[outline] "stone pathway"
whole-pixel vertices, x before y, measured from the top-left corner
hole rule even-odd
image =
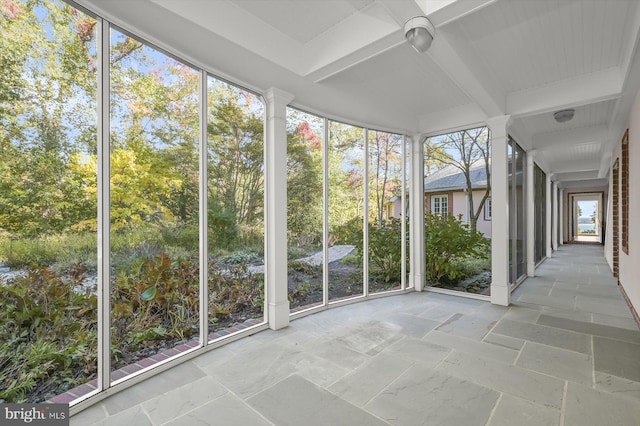
[[[330,263],[338,261],[350,254],[355,250],[355,246],[351,245],[337,245],[328,248],[328,262]],[[322,264],[323,258],[323,250],[313,254],[314,255],[294,260],[300,262],[307,263],[313,266],[318,266]],[[254,266],[250,266],[248,270],[252,273],[264,273],[264,265],[258,265]]]

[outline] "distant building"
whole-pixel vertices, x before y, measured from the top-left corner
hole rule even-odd
[[[461,216],[464,222],[469,223],[468,204],[466,193],[466,180],[462,171],[452,165],[448,165],[424,178],[424,188],[425,213],[429,212],[433,214]],[[471,166],[470,175],[473,191],[474,209],[477,209],[487,186],[487,178],[484,161],[478,161]],[[477,230],[483,233],[485,237],[491,238],[491,197],[486,200],[482,213],[477,220]],[[387,203],[386,217],[400,217],[401,209],[401,201],[399,196],[393,196]]]

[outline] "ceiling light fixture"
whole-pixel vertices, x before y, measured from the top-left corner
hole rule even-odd
[[[574,117],[575,109],[564,109],[566,110],[561,110],[554,113],[554,119],[559,123],[563,123],[569,121]]]
[[[404,28],[405,37],[414,49],[420,53],[423,53],[427,51],[431,45],[435,34],[435,27],[426,16],[417,16],[410,19],[405,23]]]

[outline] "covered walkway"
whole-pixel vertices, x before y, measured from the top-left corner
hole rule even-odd
[[[603,257],[602,246],[564,245],[537,269],[536,277],[527,279],[514,293],[511,307],[502,307],[479,301],[432,293],[410,293],[331,309],[293,321],[289,327],[278,331],[267,330],[212,351],[110,397],[72,417],[71,425],[99,424],[252,425],[418,425],[602,425],[607,424],[636,425],[640,416],[640,332]]]

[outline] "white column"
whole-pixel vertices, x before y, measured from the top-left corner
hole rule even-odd
[[[274,330],[289,326],[289,304],[287,290],[287,158],[286,107],[293,99],[293,95],[276,88],[270,88],[265,94],[267,106],[265,149],[265,217],[266,231],[265,254],[265,269],[267,305],[267,312],[269,327]]]
[[[558,244],[559,246],[563,245],[564,241],[564,231],[565,215],[564,211],[565,203],[564,204],[565,190],[560,188],[559,195],[559,218],[558,222],[559,230],[559,239]]]
[[[552,187],[553,207],[552,216],[553,214],[552,233],[552,247],[553,251],[557,251],[558,247],[558,202],[559,202],[557,182],[553,182]]]
[[[110,178],[110,65],[109,57],[110,53],[110,25],[105,21],[98,21],[97,46],[100,53],[98,68],[98,96],[101,96],[101,101],[97,103],[97,159],[98,163],[97,190],[97,222],[98,226],[97,233],[97,291],[98,309],[97,328],[98,364],[97,387],[100,391],[108,389],[111,385],[110,381],[111,361],[111,286],[111,274],[110,203],[111,199]]]
[[[528,151],[526,157],[526,179],[525,183],[526,191],[526,212],[525,216],[526,230],[526,239],[527,275],[531,277],[535,275],[535,209],[534,176],[534,151]]]
[[[511,296],[508,276],[509,242],[509,216],[508,193],[508,164],[507,160],[508,128],[511,117],[507,115],[492,118],[486,121],[491,133],[491,164],[492,168],[491,175],[492,201],[492,246],[491,250],[492,256],[492,270],[491,303],[505,306],[509,305]]]
[[[552,185],[550,175],[548,172],[546,175],[546,239],[546,257],[548,258],[552,257],[552,218],[552,210],[551,206],[552,194]]]
[[[424,226],[424,154],[423,140],[420,134],[416,134],[411,139],[411,149],[412,155],[410,173],[410,231],[411,235],[410,244],[410,278],[416,291],[423,291],[425,283]]]

